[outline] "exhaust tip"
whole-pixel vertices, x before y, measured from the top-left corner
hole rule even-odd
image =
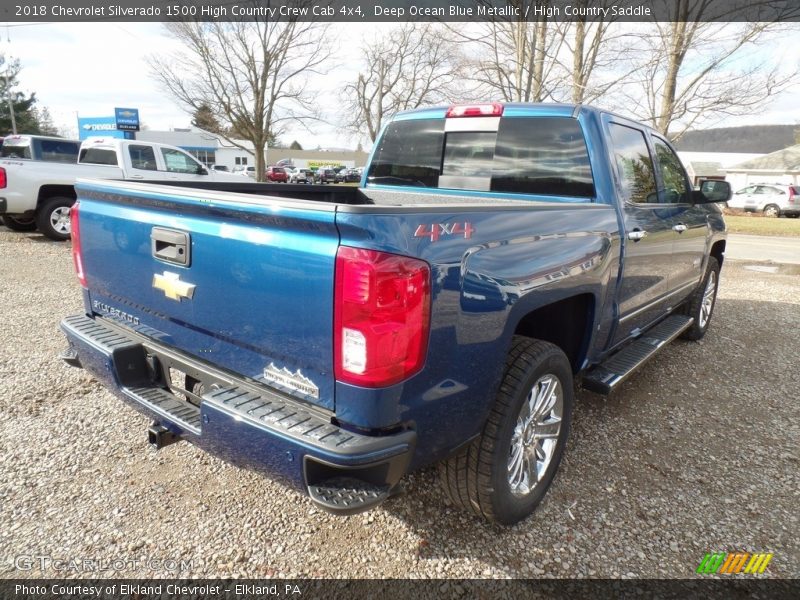
[[[157,451],[180,440],[181,438],[173,433],[172,431],[160,424],[155,423],[149,427],[147,432],[149,445]]]

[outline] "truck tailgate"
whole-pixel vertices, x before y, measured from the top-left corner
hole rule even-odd
[[[327,409],[334,409],[334,390],[332,337],[334,268],[339,237],[335,224],[335,205],[139,184],[82,181],[77,186],[83,264],[92,312],[117,321],[201,359]]]

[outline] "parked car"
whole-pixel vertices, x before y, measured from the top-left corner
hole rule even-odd
[[[739,209],[749,212],[760,212],[767,217],[777,217],[784,216],[797,218],[800,214],[800,185],[778,184],[761,183],[748,186],[735,192],[728,203],[728,207]]]
[[[289,183],[312,183],[314,175],[312,170],[307,169],[295,169],[289,176]]]
[[[336,183],[342,182],[345,183],[359,182],[361,178],[361,174],[355,169],[343,169],[337,173],[336,178]]]
[[[232,173],[238,175],[249,177],[255,179],[255,166],[240,165],[236,165],[233,169]]]
[[[314,182],[322,184],[329,183],[336,183],[336,173],[333,168],[321,168],[316,171],[315,176]]]
[[[285,167],[271,166],[267,168],[266,179],[271,182],[276,182],[287,183],[288,177]]]

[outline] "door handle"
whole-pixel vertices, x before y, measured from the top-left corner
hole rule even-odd
[[[688,229],[688,227],[681,223],[677,224],[672,227],[673,230],[679,233],[682,233]]]
[[[629,239],[635,242],[639,241],[647,236],[647,231],[636,229],[628,233],[628,239]]]
[[[144,179],[144,176],[140,175],[130,175],[129,178],[132,179]]]

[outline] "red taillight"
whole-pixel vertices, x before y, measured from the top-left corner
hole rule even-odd
[[[789,186],[789,193],[788,202],[793,204],[794,202],[795,204],[795,199],[797,196],[793,187]],[[5,178],[3,176],[3,182]]]
[[[83,267],[82,256],[79,221],[79,202],[75,201],[70,210],[70,221],[72,245],[72,255],[76,273],[80,283],[83,288],[88,288],[86,278]]]
[[[495,116],[502,116],[503,112],[503,104],[499,103],[489,103],[485,104],[459,105],[453,105],[448,108],[446,115],[447,118],[462,117]]]
[[[337,252],[335,277],[334,344],[335,376],[340,381],[366,387],[380,387],[392,385],[418,372],[424,363],[427,350],[430,314],[430,269],[427,263],[417,259],[370,250],[341,246]]]
[[[0,167],[0,189],[5,188],[6,188],[7,184],[7,176],[6,171],[4,168]]]

